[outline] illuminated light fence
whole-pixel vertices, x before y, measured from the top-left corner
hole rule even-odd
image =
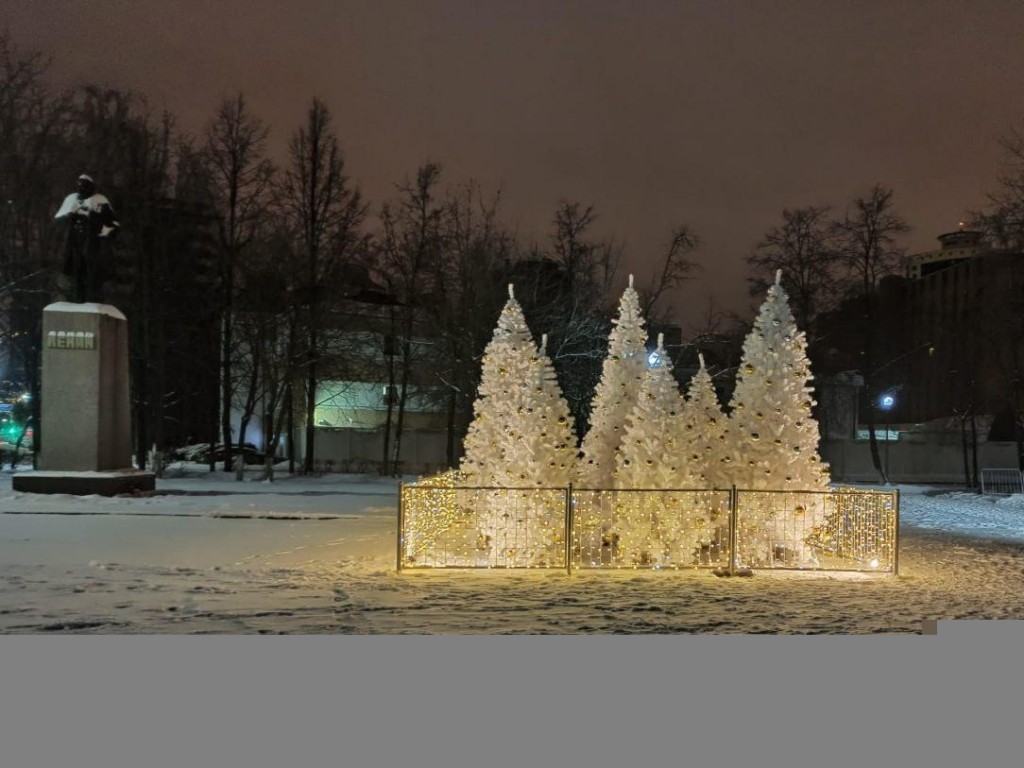
[[[400,486],[397,569],[475,568],[534,569],[712,569],[734,573],[746,569],[788,569],[898,573],[898,493],[846,488],[823,492],[797,492],[693,489],[673,490],[542,488],[480,488],[455,486],[450,475],[447,480]]]
[[[566,568],[565,543],[567,489],[459,487],[403,485],[400,494],[399,568]]]
[[[658,568],[729,567],[732,492],[728,490],[659,490],[626,489],[606,490],[572,489],[570,568]]]
[[[837,489],[823,492],[735,491],[737,513],[735,543],[736,561],[740,566],[758,569],[788,569],[898,573],[899,493],[857,489]]]

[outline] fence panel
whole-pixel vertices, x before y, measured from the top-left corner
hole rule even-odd
[[[402,485],[399,505],[398,568],[517,568],[650,569],[717,568],[734,572],[738,569],[799,569],[898,573],[898,493],[846,488],[823,492],[696,490],[473,488],[438,484]]]
[[[403,485],[401,489],[398,568],[565,568],[566,489],[468,488],[464,487]]]
[[[1024,493],[1024,474],[1017,469],[989,468],[982,468],[981,473],[981,493],[986,494],[1019,494]]]
[[[898,572],[898,493],[855,489],[843,489],[827,492],[737,491],[737,537],[736,558],[738,566],[759,569],[810,569],[843,571]]]
[[[668,568],[729,567],[731,490],[607,490],[571,489],[571,568]]]

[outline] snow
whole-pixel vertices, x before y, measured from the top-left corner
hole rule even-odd
[[[100,314],[121,320],[126,320],[125,316],[113,305],[90,302],[77,303],[60,301],[52,303],[43,308],[45,312],[54,312],[88,314]]]
[[[901,574],[899,578],[837,574],[758,573],[752,578],[720,579],[707,573],[613,572],[431,572],[394,572],[397,480],[366,476],[282,477],[273,483],[233,481],[233,475],[207,472],[201,465],[185,465],[157,483],[157,493],[118,497],[22,494],[11,491],[9,473],[0,474],[0,633],[668,633],[917,633],[923,619],[1024,618],[1024,497],[984,497],[932,487],[901,486]]]
[[[116,470],[98,470],[76,471],[55,471],[37,470],[32,472],[32,477],[45,478],[107,478],[121,476],[145,474],[144,472],[133,469],[118,469]]]

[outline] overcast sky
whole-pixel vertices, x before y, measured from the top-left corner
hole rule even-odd
[[[448,184],[475,178],[488,190],[502,189],[504,215],[524,239],[543,239],[560,198],[595,204],[599,233],[624,242],[627,266],[644,282],[673,225],[685,221],[705,240],[698,257],[705,269],[674,299],[677,319],[692,322],[709,295],[746,315],[745,256],[786,207],[844,204],[877,182],[894,187],[897,207],[914,229],[904,242],[912,251],[931,249],[938,234],[953,229],[966,210],[981,207],[999,169],[998,138],[1024,117],[1024,4],[1016,0],[861,2],[770,2],[597,0],[572,2],[274,0],[80,0],[3,0],[1,19],[18,47],[53,53],[52,78],[62,83],[86,80],[144,92],[153,107],[174,112],[185,130],[198,132],[224,96],[240,89],[272,130],[272,146],[278,157],[314,95],[330,106],[351,174],[375,204],[428,158],[441,162]]]

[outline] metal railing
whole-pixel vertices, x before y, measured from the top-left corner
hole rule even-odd
[[[1004,494],[1008,495],[1024,493],[1024,474],[1017,469],[1001,468],[983,468],[980,472],[981,494]]]
[[[847,489],[816,492],[761,491],[730,489],[610,489],[465,487],[425,483],[400,486],[397,550],[397,569],[435,568],[578,569],[688,569],[711,568],[734,574],[744,569],[790,569],[898,573],[899,492]]]

